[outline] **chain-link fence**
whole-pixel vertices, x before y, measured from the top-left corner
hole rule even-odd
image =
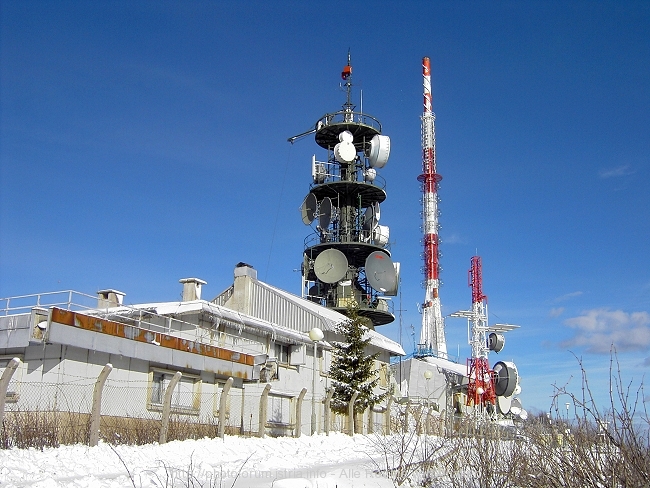
[[[325,425],[324,398],[306,396],[305,401],[296,396],[275,392],[271,389],[264,395],[264,384],[245,385],[241,388],[229,388],[223,401],[224,413],[220,412],[224,386],[207,384],[190,377],[171,386],[169,377],[153,372],[147,381],[131,381],[127,379],[107,379],[101,391],[100,439],[115,444],[144,444],[159,441],[163,420],[164,402],[169,401],[169,421],[165,441],[218,436],[220,418],[223,422],[223,434],[250,436],[266,435],[275,436],[294,436],[316,432],[348,432],[348,416],[331,413],[328,430]],[[88,443],[94,394],[98,384],[96,378],[74,378],[64,384],[11,381],[7,392],[0,441],[1,447],[51,447],[63,444]],[[357,432],[386,432],[388,424],[386,414],[381,412],[365,413],[356,419]]]

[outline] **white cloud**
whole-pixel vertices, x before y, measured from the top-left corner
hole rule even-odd
[[[569,299],[577,297],[583,294],[583,292],[581,291],[577,291],[569,293],[555,298],[554,302],[560,302],[569,300]]]
[[[576,331],[574,337],[562,343],[562,347],[585,347],[588,353],[609,353],[610,348],[613,344],[618,352],[638,350],[644,351],[650,349],[650,314],[646,312],[636,312],[628,313],[621,310],[613,311],[603,308],[584,311],[582,315],[564,320],[564,324]]]
[[[609,169],[601,169],[599,172],[599,177],[603,179],[630,175],[635,173],[635,171],[631,169],[629,163],[615,168]]]
[[[559,307],[557,308],[552,308],[549,313],[550,316],[555,318],[561,316],[565,309],[564,307]]]

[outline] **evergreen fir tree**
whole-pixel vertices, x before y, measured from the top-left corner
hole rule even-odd
[[[329,373],[333,381],[334,392],[331,403],[331,409],[338,413],[348,414],[348,406],[354,392],[358,390],[359,394],[354,405],[354,414],[360,413],[382,401],[391,393],[387,391],[378,395],[374,392],[379,380],[374,364],[379,354],[366,355],[365,350],[371,339],[364,337],[368,329],[364,324],[365,319],[359,315],[357,307],[350,307],[348,311],[348,320],[338,326],[337,332],[344,336],[344,343],[333,342],[333,358]]]

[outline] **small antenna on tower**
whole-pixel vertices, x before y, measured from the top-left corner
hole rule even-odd
[[[347,65],[343,69],[341,75],[342,78],[345,82],[343,86],[345,87],[347,96],[346,103],[344,104],[344,108],[346,112],[352,112],[354,107],[351,101],[351,89],[352,85],[351,78],[352,71],[351,60],[351,54],[349,48],[347,59]]]

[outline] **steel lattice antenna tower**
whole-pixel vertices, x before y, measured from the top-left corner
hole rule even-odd
[[[419,344],[415,353],[416,356],[435,356],[447,358],[447,351],[440,300],[438,291],[440,283],[439,276],[440,268],[439,264],[438,211],[438,198],[437,194],[438,184],[442,178],[436,171],[435,128],[435,116],[432,110],[431,81],[430,74],[430,61],[429,57],[423,57],[423,102],[424,106],[421,129],[422,136],[423,172],[418,178],[422,185],[424,249],[425,298],[422,308],[422,326]]]
[[[493,373],[489,365],[488,356],[490,349],[487,335],[490,330],[488,325],[487,296],[483,294],[482,283],[482,265],[480,256],[473,256],[468,274],[468,283],[472,291],[472,310],[452,313],[451,317],[467,317],[468,321],[472,357],[467,361],[469,382],[467,388],[467,405],[482,406],[488,403],[495,404],[496,400],[495,385],[492,377]]]

